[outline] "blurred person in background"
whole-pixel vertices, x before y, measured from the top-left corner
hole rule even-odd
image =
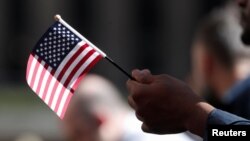
[[[193,86],[195,91],[199,94],[205,93],[206,100],[211,104],[216,107],[227,111],[240,116],[246,118],[250,119],[250,80],[249,76],[250,72],[250,48],[248,48],[241,42],[240,37],[242,29],[239,23],[239,8],[231,2],[222,8],[214,10],[202,23],[200,27],[197,32],[191,54],[192,58],[192,69],[194,81]],[[244,90],[241,89],[245,86]]]
[[[99,132],[99,128],[101,124],[101,120],[97,119],[93,112],[92,113],[88,107],[89,105],[88,103],[90,102],[86,100],[77,95],[75,95],[72,99],[69,107],[66,113],[65,117],[63,121],[64,122],[64,126],[65,138],[69,141],[100,141]]]
[[[137,120],[132,111],[124,101],[121,96],[121,94],[117,88],[110,82],[104,78],[100,76],[91,74],[93,75],[88,75],[82,80],[70,105],[65,117],[65,129],[68,139],[75,141],[99,141],[97,140],[106,141],[150,141],[154,140],[161,141],[171,140],[198,141],[202,139],[190,133],[184,133],[173,135],[168,135],[162,136],[147,134],[142,132],[140,128],[141,122]]]

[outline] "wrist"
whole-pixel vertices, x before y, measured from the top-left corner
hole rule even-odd
[[[214,107],[205,102],[199,102],[195,104],[187,119],[185,126],[186,126],[186,129],[193,133],[202,137],[204,136],[205,129],[206,127],[207,121],[209,114],[213,111]]]

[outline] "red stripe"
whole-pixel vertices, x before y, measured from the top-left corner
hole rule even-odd
[[[89,71],[102,57],[101,56],[97,56],[84,70],[80,75],[81,76]],[[63,90],[59,93],[61,94],[59,95],[55,109],[56,113],[60,105],[63,95],[63,94],[65,90]],[[80,61],[84,61],[81,63],[82,62],[77,63],[79,64],[79,68],[77,65],[74,69],[79,69],[84,62],[86,62],[87,59],[82,58],[84,59]],[[67,84],[65,84],[65,88],[67,88],[70,86]],[[70,92],[74,93],[74,89],[72,92],[72,89],[70,89]],[[93,50],[93,53],[91,53],[92,55],[95,51]],[[74,71],[71,71],[74,72],[73,75],[76,73]],[[90,57],[89,55],[88,59]]]
[[[71,80],[75,74],[82,65],[83,64],[84,64],[89,57],[96,51],[94,50],[92,50],[88,52],[75,67],[71,72],[67,79],[66,80],[64,84],[64,87],[67,88],[68,88],[68,85]],[[61,102],[63,95],[63,94],[65,90],[61,90],[60,93],[60,95],[59,95],[55,109],[55,111],[57,111]]]
[[[59,96],[56,102],[55,112],[58,112],[58,109],[61,103],[62,98],[64,93],[66,89],[64,86],[63,89],[60,91]]]
[[[95,49],[94,51],[93,49],[87,53],[75,67],[70,74],[66,80],[64,84],[64,85],[67,89],[68,85],[73,78],[75,74],[79,69],[86,61],[91,55],[95,53]]]
[[[48,105],[51,106],[52,106],[52,103],[55,96],[56,91],[58,88],[58,86],[65,73],[72,63],[86,48],[87,46],[88,48],[88,44],[84,44],[86,45],[81,46],[77,51],[70,59],[63,68],[63,70],[62,70],[57,78],[57,80],[53,87],[53,88],[49,101]]]
[[[47,81],[43,95],[42,99],[45,101],[45,100],[48,90],[50,84],[54,74],[56,73],[54,72],[56,71],[52,70],[49,75],[49,77]]]
[[[26,71],[26,82],[28,80],[28,76],[31,68],[30,69],[31,65],[31,64],[34,58],[35,57],[31,54],[29,57]]]
[[[56,81],[53,87],[53,89],[50,96],[48,105],[51,106],[52,102],[53,101],[56,90],[57,89],[60,82],[56,79]]]
[[[73,95],[74,94],[70,93],[69,94],[66,101],[61,114],[60,117],[62,120],[64,118],[67,108]]]
[[[90,71],[93,66],[103,58],[101,55],[99,55],[90,63],[92,64],[88,64],[90,65],[84,70],[76,81],[74,85],[73,84],[72,88],[74,92],[77,88],[80,82],[83,78],[85,75],[86,74]]]
[[[35,66],[32,77],[30,85],[31,88],[36,92],[33,88],[34,87],[34,83],[36,79],[36,77],[40,77],[41,76],[37,76],[37,73],[41,60],[39,57],[38,59]],[[34,57],[34,59],[35,59],[35,58]]]
[[[48,67],[48,66],[46,63],[42,71],[38,84],[37,91],[37,95],[39,95],[41,87],[45,74]]]
[[[84,44],[84,45],[80,47],[77,51],[70,59],[65,65],[63,68],[63,69],[60,73],[57,79],[59,80],[57,81],[61,81],[62,78],[65,73],[70,66],[80,54],[81,52],[82,54],[82,51],[86,49],[89,45],[88,44]]]

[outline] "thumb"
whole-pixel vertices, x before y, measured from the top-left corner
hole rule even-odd
[[[153,81],[153,77],[150,71],[151,70],[145,69],[140,71],[140,70],[137,69],[132,71],[132,75],[136,80],[137,81],[141,83],[151,83]]]

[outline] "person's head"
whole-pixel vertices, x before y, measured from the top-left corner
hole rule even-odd
[[[238,12],[237,7],[230,4],[224,8],[218,9],[212,12],[201,24],[196,34],[192,50],[192,62],[193,66],[192,69],[193,77],[195,77],[197,84],[201,85],[203,83],[204,85],[200,87],[207,87],[212,88],[218,95],[215,97],[220,98],[224,95],[225,91],[229,89],[235,82],[235,81],[241,77],[244,77],[242,72],[240,74],[239,71],[240,65],[242,61],[249,57],[249,49],[244,47],[239,37],[241,33],[241,28],[239,24],[237,19]]]
[[[242,34],[241,37],[242,40],[245,44],[250,45],[250,0],[236,0],[241,9],[241,23],[243,27],[243,29],[244,29]]]
[[[90,111],[89,105],[89,101],[81,98],[80,96],[76,95],[72,98],[72,99],[69,107],[66,113],[64,120],[64,125],[65,137],[70,141],[99,141],[99,128],[101,124],[101,122],[95,115],[92,111]]]
[[[83,131],[79,132],[75,132],[74,135],[77,136],[76,134],[83,132],[88,133],[87,137],[88,136],[95,132],[98,128],[98,133],[100,136],[100,140],[111,141],[118,140],[115,138],[119,138],[123,122],[121,120],[125,115],[127,111],[128,113],[128,108],[126,104],[123,100],[119,91],[112,83],[103,77],[93,74],[89,74],[84,77],[81,81],[75,93],[73,102],[70,103],[70,107],[66,114],[66,119],[68,115],[72,120],[68,122],[73,125],[74,130],[73,131],[78,129]],[[82,116],[77,116],[78,113]],[[89,127],[86,130],[85,127]],[[83,136],[82,134],[78,136]]]

